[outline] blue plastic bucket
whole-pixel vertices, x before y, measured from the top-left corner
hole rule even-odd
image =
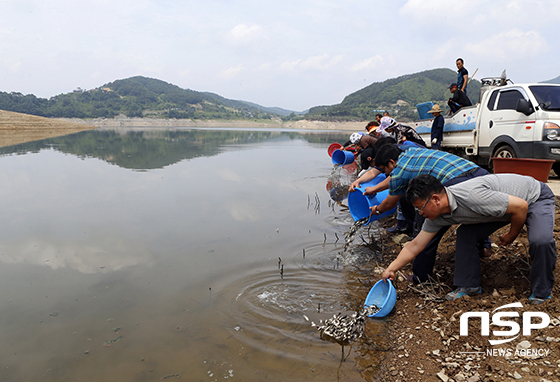
[[[424,102],[426,103],[421,103],[416,105],[418,115],[420,120],[429,119],[434,118],[432,114],[428,113],[432,108],[434,104],[433,102]]]
[[[332,160],[333,164],[346,165],[353,163],[355,158],[353,153],[345,150],[343,150],[337,149],[339,150],[335,150],[332,154]]]
[[[389,279],[385,282],[384,280],[379,280],[371,289],[366,298],[364,306],[367,308],[372,305],[376,305],[380,310],[372,315],[367,315],[370,317],[384,317],[390,313],[394,307],[396,303],[397,293],[392,283]]]
[[[396,211],[396,207],[379,215],[374,214],[370,216],[371,212],[370,207],[376,205],[380,205],[382,201],[386,199],[388,195],[388,190],[380,192],[373,196],[364,195],[365,188],[368,187],[374,186],[386,179],[385,174],[379,174],[378,176],[369,182],[361,184],[355,191],[348,194],[348,204],[351,215],[355,221],[357,221],[369,216],[371,217],[366,224],[384,217],[391,215]]]

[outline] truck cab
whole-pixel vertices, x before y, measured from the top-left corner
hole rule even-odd
[[[491,157],[511,157],[543,159],[552,159],[556,161],[554,167],[555,171],[560,168],[560,85],[544,84],[512,84],[489,89],[483,94],[479,111],[477,141],[479,162],[487,163]]]

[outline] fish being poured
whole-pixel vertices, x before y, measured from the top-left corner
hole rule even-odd
[[[322,340],[329,340],[344,345],[355,340],[363,336],[366,317],[374,314],[380,310],[377,306],[372,305],[362,309],[361,311],[348,315],[336,314],[331,318],[324,321],[320,320],[319,326],[312,322],[311,325],[319,330]],[[308,321],[309,320],[304,314],[304,318]]]

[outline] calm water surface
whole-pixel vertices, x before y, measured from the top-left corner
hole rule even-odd
[[[387,341],[383,334],[387,323],[369,320],[366,337],[343,349],[337,344],[323,341],[302,315],[316,321],[330,317],[335,313],[359,309],[372,282],[367,264],[375,252],[355,245],[343,253],[344,234],[353,222],[344,204],[331,203],[328,187],[352,182],[352,175],[341,168],[335,171],[325,150],[332,141],[345,142],[348,133],[215,129],[150,129],[98,130],[0,149],[0,213],[4,223],[0,235],[0,381],[158,381],[171,378],[189,381],[372,381]]]

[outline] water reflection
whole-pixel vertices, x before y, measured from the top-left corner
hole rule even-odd
[[[344,234],[353,221],[343,203],[328,205],[330,195],[324,185],[333,170],[325,149],[332,140],[344,141],[348,135],[270,131],[217,131],[146,129],[91,131],[2,149],[0,159],[0,216],[5,223],[0,234],[0,338],[0,380],[154,381],[178,376],[183,380],[219,381],[229,379],[247,381],[340,381],[373,380],[385,344],[383,322],[368,321],[367,337],[356,342],[342,358],[340,346],[321,340],[316,330],[303,319],[303,313],[313,320],[329,318],[335,313],[360,309],[372,280],[370,271],[379,249],[356,245],[343,254]],[[351,174],[334,174],[341,185],[351,179]],[[378,229],[373,223],[361,235],[375,236]]]
[[[47,148],[84,158],[97,158],[124,168],[143,170],[162,168],[181,161],[200,157],[217,155],[225,149],[234,146],[253,145],[279,139],[304,139],[311,143],[325,143],[341,139],[342,134],[329,132],[315,131],[304,133],[291,130],[284,130],[274,129],[270,130],[258,129],[248,131],[235,129],[175,129],[153,128],[129,128],[125,129],[100,129],[49,139],[0,148],[0,155],[35,153]]]

